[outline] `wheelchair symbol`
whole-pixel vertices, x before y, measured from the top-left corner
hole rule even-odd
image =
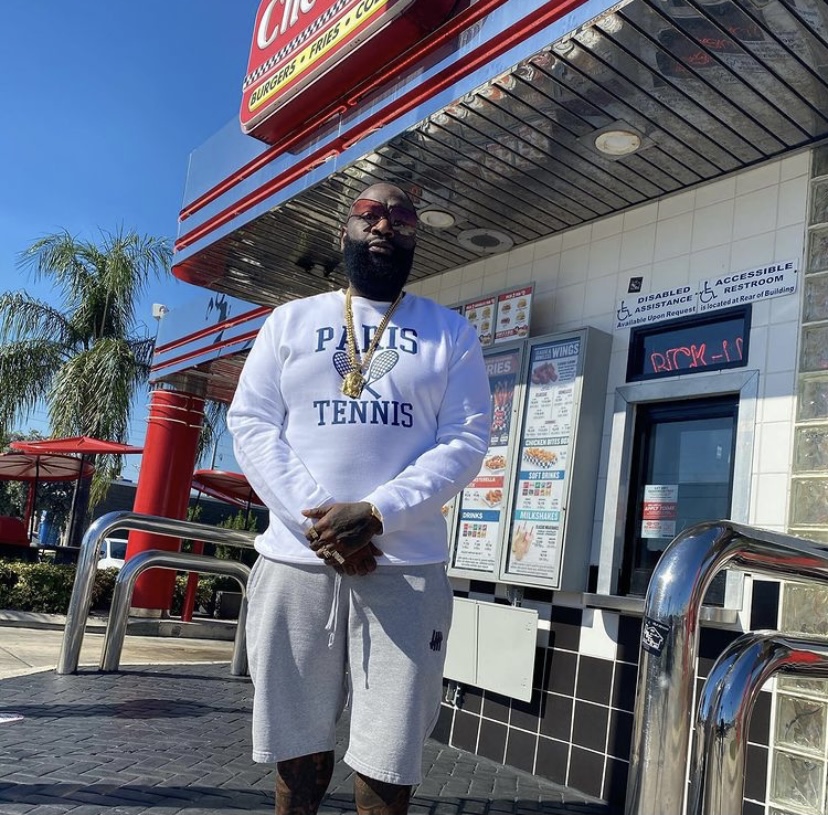
[[[716,294],[710,287],[709,281],[705,281],[704,288],[699,294],[699,298],[701,302],[706,304],[717,298]]]

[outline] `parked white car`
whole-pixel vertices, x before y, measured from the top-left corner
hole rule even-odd
[[[111,538],[107,537],[101,542],[99,552],[99,559],[97,565],[98,569],[112,568],[121,569],[125,562],[126,551],[127,547],[127,539],[115,538]]]

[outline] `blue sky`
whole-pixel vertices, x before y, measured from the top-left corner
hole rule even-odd
[[[4,43],[0,53],[0,94],[6,114],[0,129],[0,289],[23,290],[53,303],[51,291],[16,269],[17,254],[39,236],[64,229],[84,239],[121,226],[141,233],[175,239],[189,153],[237,116],[258,0],[145,0],[135,3],[112,0],[4,0]],[[171,278],[153,286],[138,311],[149,326],[153,301],[173,305],[192,299],[194,289]],[[146,398],[142,398],[132,421],[133,442],[140,443],[144,430]],[[41,412],[19,429],[35,428],[46,431]]]

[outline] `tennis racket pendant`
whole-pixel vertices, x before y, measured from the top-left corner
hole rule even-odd
[[[356,399],[360,397],[366,384],[366,380],[360,371],[356,371],[352,370],[345,375],[342,383],[341,392],[350,398]]]

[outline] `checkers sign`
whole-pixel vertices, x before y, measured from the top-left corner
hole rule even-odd
[[[356,84],[370,76],[444,20],[453,4],[450,0],[353,0],[262,0],[258,10],[243,91],[240,118],[243,132],[272,143],[294,131],[315,113],[331,108],[332,113]]]

